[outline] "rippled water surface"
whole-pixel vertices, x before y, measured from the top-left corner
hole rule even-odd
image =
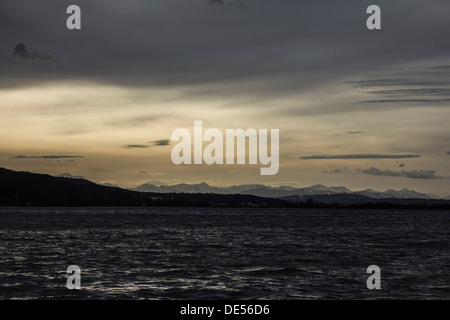
[[[438,211],[388,211],[384,210],[362,211],[355,210],[255,209],[158,208],[0,208],[0,299],[276,299],[450,299],[450,212]],[[81,290],[69,290],[65,287],[68,276],[66,269],[70,264],[81,267]],[[367,290],[368,265],[378,265],[381,269],[381,290]]]

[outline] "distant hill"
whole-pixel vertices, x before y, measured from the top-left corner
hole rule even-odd
[[[426,209],[450,209],[450,201],[442,199],[426,199],[372,198],[366,195],[342,192],[349,189],[340,187],[334,188],[328,188],[321,186],[314,186],[308,189],[310,193],[328,192],[326,194],[284,195],[283,194],[298,190],[291,187],[284,187],[267,189],[260,185],[250,185],[259,193],[268,192],[271,197],[263,197],[245,193],[248,186],[238,186],[229,188],[228,191],[243,192],[233,194],[213,193],[206,183],[198,185],[182,185],[183,192],[173,192],[173,189],[163,189],[167,192],[154,192],[160,190],[156,188],[153,192],[140,192],[96,184],[80,177],[72,177],[68,175],[61,177],[25,172],[19,172],[0,168],[0,206],[132,206],[166,206],[239,207],[264,207],[335,208],[339,207],[358,208],[403,208]],[[277,198],[273,197],[275,194],[283,195]]]
[[[116,188],[101,186],[89,181],[78,178],[56,177],[44,174],[40,174],[25,172],[18,172],[2,168],[0,168],[0,205],[5,206],[113,206],[133,206],[139,204],[144,200],[145,196],[132,191]]]
[[[0,168],[0,206],[234,206],[238,207],[243,206],[255,207],[271,206],[269,207],[290,206],[287,201],[279,199],[267,199],[250,195],[237,195],[170,193],[143,193],[114,187],[99,185],[79,177],[71,177],[67,174],[63,177],[57,177],[45,174],[39,174],[27,172],[19,172]]]
[[[147,183],[131,190],[143,192],[153,192],[196,193],[209,193],[232,194],[248,194],[262,197],[275,198],[294,196],[328,195],[341,194],[354,194],[368,197],[376,199],[394,198],[399,199],[440,199],[437,195],[421,193],[412,190],[404,189],[397,191],[392,189],[382,192],[380,192],[370,189],[359,191],[352,191],[345,187],[328,187],[321,185],[315,185],[303,188],[297,188],[289,186],[273,187],[257,184],[240,185],[228,187],[217,187],[211,186],[206,183],[194,184],[180,184],[168,186],[163,185],[159,186]]]

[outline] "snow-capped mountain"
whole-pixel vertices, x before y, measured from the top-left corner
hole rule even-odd
[[[355,194],[377,199],[390,198],[406,199],[410,198],[421,199],[441,199],[437,195],[421,193],[411,190],[405,188],[397,191],[392,189],[382,192],[376,191],[371,189],[367,189],[359,191],[353,191],[343,186],[331,187],[327,187],[323,185],[314,185],[309,187],[299,188],[288,186],[273,187],[259,184],[237,185],[229,187],[219,187],[211,186],[204,182],[199,184],[192,184],[162,185],[158,186],[147,183],[130,190],[145,192],[178,193],[207,193],[230,194],[246,194],[264,197],[279,198],[277,197],[297,196],[344,194]]]

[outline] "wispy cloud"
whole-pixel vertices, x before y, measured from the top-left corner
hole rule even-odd
[[[450,101],[450,83],[448,80],[448,70],[447,66],[433,66],[428,68],[397,70],[397,72],[402,72],[403,76],[407,75],[407,78],[394,78],[380,79],[356,81],[350,82],[355,87],[360,89],[367,94],[379,96],[381,99],[369,99],[359,102],[364,103],[429,103],[436,104]]]
[[[332,170],[327,171],[323,171],[323,173],[328,174],[345,174],[349,173],[353,174],[353,172],[352,172],[346,168],[345,167],[343,168],[336,168]]]
[[[17,156],[12,156],[9,158],[18,159],[62,159],[83,158],[85,157],[81,155],[15,155]]]
[[[123,145],[122,148],[129,149],[144,149],[149,147],[146,145],[132,144],[130,145]]]
[[[435,170],[416,170],[406,171],[404,170],[400,171],[384,170],[374,167],[369,168],[357,170],[364,174],[377,176],[400,177],[404,177],[414,179],[443,179],[445,177],[437,176]]]
[[[450,98],[447,98],[443,99],[386,99],[372,100],[358,101],[361,103],[435,103],[450,102]]]
[[[372,80],[368,80],[350,81],[349,83],[353,85],[356,88],[361,88],[384,87],[396,87],[411,86],[415,87],[420,86],[445,86],[450,85],[450,81],[421,80],[407,79],[374,79]]]
[[[444,88],[422,88],[420,89],[409,89],[387,90],[381,90],[369,91],[368,93],[372,94],[390,96],[398,96],[402,95],[407,96],[428,95],[435,96],[449,96],[450,94],[450,89]]]
[[[150,145],[138,144],[131,144],[127,145],[123,145],[122,148],[129,149],[145,149],[150,147]],[[146,143],[151,144],[154,146],[165,146],[170,145],[170,140],[157,140],[155,141],[150,141]]]
[[[351,135],[362,134],[366,132],[362,130],[348,130],[346,131],[339,131],[331,133],[331,134],[336,136],[347,135]]]
[[[170,140],[168,140],[164,139],[166,140],[162,140],[150,141],[146,143],[150,143],[156,146],[165,146],[170,145]]]
[[[15,56],[27,61],[28,61],[52,60],[53,56],[49,54],[40,54],[33,52],[28,51],[25,45],[20,43],[20,44],[16,45],[13,51],[14,56]]]
[[[335,155],[324,154],[320,155],[315,155],[303,156],[298,159],[305,160],[311,160],[316,159],[314,160],[331,159],[401,159],[414,158],[418,158],[422,155],[416,154],[347,154]]]
[[[323,171],[323,173],[328,174],[353,174],[351,175],[359,174],[363,174],[375,176],[394,177],[403,177],[413,179],[445,179],[447,178],[437,175],[435,170],[403,170],[399,171],[387,170],[383,170],[376,167],[372,167],[365,169],[361,169],[349,170],[345,168],[336,168],[332,170]],[[399,167],[405,167],[402,163]]]

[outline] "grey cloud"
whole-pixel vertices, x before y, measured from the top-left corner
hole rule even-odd
[[[235,5],[236,5],[237,8],[241,10],[245,10],[247,9],[243,1],[241,0],[237,0]]]
[[[368,99],[364,101],[360,101],[361,103],[396,104],[441,104],[448,105],[446,103],[450,101],[450,84],[448,80],[449,75],[447,66],[430,66],[432,67],[414,68],[399,68],[393,71],[393,74],[407,76],[407,78],[392,78],[386,79],[364,80],[351,82],[355,87],[360,89],[367,94],[372,95],[376,95],[380,97],[379,99]],[[401,87],[391,89],[396,86]]]
[[[84,158],[84,156],[78,155],[34,155],[16,155],[9,158],[18,159],[52,159],[50,160],[57,159],[63,159],[80,158]]]
[[[445,96],[450,95],[450,89],[444,88],[446,89],[440,88],[423,88],[421,89],[413,89],[385,90],[371,91],[368,93],[372,94],[390,96],[394,96],[403,95],[408,96],[423,95],[440,96],[444,95]]]
[[[362,134],[366,132],[362,130],[348,130],[346,131],[340,131],[332,133],[332,135],[340,136],[341,135],[347,135],[347,134],[351,135],[358,134]]]
[[[354,85],[355,88],[361,88],[384,87],[407,86],[445,86],[450,85],[450,81],[432,81],[434,80],[426,81],[422,80],[400,79],[374,79],[372,80],[368,80],[350,81],[349,83]]]
[[[220,5],[230,7],[235,7],[241,10],[246,10],[246,8],[244,2],[241,0],[232,1],[218,0],[207,0],[207,2],[211,5]]]
[[[156,146],[165,146],[170,145],[170,140],[157,140],[155,141],[150,141],[147,143],[151,143],[155,145]]]
[[[361,173],[363,174],[376,176],[395,177],[403,177],[413,179],[444,179],[446,178],[436,175],[436,170],[412,170],[408,171],[402,170],[403,171],[382,170],[375,167],[370,167],[372,168],[362,169],[349,170],[346,168],[336,168],[332,170],[326,171],[322,171],[326,174],[357,174]],[[402,165],[399,166],[402,167]]]
[[[123,145],[122,148],[127,149],[144,149],[149,147],[146,145],[130,144],[132,145]]]
[[[129,149],[144,149],[149,148],[149,145],[136,144],[133,144],[129,145],[123,145],[122,148]],[[165,146],[170,145],[170,140],[157,140],[155,141],[150,141],[146,143],[151,144],[152,144],[155,146]]]
[[[350,112],[361,112],[368,111],[373,112],[414,107],[428,105],[445,108],[449,107],[450,97],[450,85],[447,69],[441,70],[439,66],[425,67],[394,68],[391,70],[382,70],[374,72],[390,76],[389,78],[374,77],[375,79],[352,81],[347,81],[342,83],[351,86],[362,94],[367,95],[367,99],[356,101],[337,101],[332,104],[307,107],[301,107],[295,106],[289,107],[283,111],[286,115],[293,116],[309,116]],[[376,99],[372,98],[376,95]]]
[[[268,91],[281,95],[285,93],[298,93],[325,82],[332,83],[363,74],[367,71],[402,63],[412,63],[449,52],[448,31],[448,1],[438,0],[431,6],[417,0],[378,1],[386,14],[383,21],[389,28],[370,34],[365,26],[365,9],[372,3],[367,0],[353,0],[346,6],[335,0],[322,0],[320,6],[312,1],[282,1],[262,0],[246,3],[252,14],[242,14],[237,10],[212,10],[207,2],[164,0],[155,5],[151,2],[140,0],[126,2],[101,0],[95,1],[80,0],[76,2],[83,10],[83,31],[67,33],[64,13],[69,2],[44,0],[37,2],[19,0],[0,3],[1,39],[0,52],[11,49],[20,40],[30,45],[51,39],[59,39],[52,43],[52,52],[68,63],[46,70],[38,67],[28,70],[14,63],[3,65],[0,79],[3,87],[21,86],[50,81],[81,80],[135,87],[194,85],[223,81],[235,84],[223,88],[219,94],[246,94],[251,97]],[[212,0],[208,3],[231,3],[237,8],[244,5],[239,1]],[[245,81],[252,84],[245,92],[240,86]],[[29,12],[35,11],[41,14],[30,17]],[[441,27],[435,28],[438,20]],[[408,32],[405,38],[405,25]]]
[[[395,68],[398,64],[415,66],[419,62],[430,62],[438,56],[447,57],[450,47],[448,39],[450,3],[446,0],[437,0],[430,6],[419,0],[380,1],[376,3],[383,8],[383,23],[387,26],[378,32],[369,32],[365,26],[366,9],[372,3],[368,0],[350,0],[353,4],[344,6],[337,0],[321,0],[320,6],[313,1],[282,1],[262,0],[244,2],[252,14],[243,14],[238,10],[215,10],[205,1],[185,1],[171,0],[159,1],[157,7],[148,1],[140,0],[126,2],[101,0],[95,1],[80,0],[76,3],[83,8],[83,30],[68,33],[64,26],[64,18],[58,13],[66,11],[67,3],[42,0],[37,3],[19,0],[7,2],[0,1],[0,21],[5,17],[4,27],[0,29],[0,52],[12,47],[18,40],[34,46],[45,39],[60,39],[52,44],[51,52],[68,63],[45,69],[39,64],[33,64],[33,68],[25,68],[16,63],[5,63],[0,74],[0,87],[29,86],[49,82],[74,80],[136,88],[159,87],[180,87],[182,92],[194,92],[187,99],[191,101],[204,97],[223,100],[223,107],[246,105],[264,115],[272,113],[279,117],[300,117],[342,113],[389,110],[428,103],[438,106],[448,106],[448,101],[390,101],[381,95],[379,100],[370,95],[356,99],[367,102],[339,101],[326,103],[327,92],[315,99],[319,105],[295,105],[298,97],[324,87],[345,83],[350,79],[359,81],[350,84],[364,92],[371,85],[377,84],[376,90],[385,90],[384,85],[406,83],[419,89],[434,83],[433,88],[449,84],[449,78],[442,75],[449,70],[445,63],[427,69],[424,78],[418,75],[425,71]],[[152,122],[138,119],[119,119],[104,123],[109,126],[131,127]],[[261,107],[290,95],[289,103],[261,111]],[[37,8],[42,14],[30,20],[28,12]],[[237,8],[240,1],[212,1],[222,8],[222,3],[232,3]],[[163,96],[162,100],[171,101],[185,97]]]
[[[371,167],[371,168],[359,170],[363,174],[379,176],[400,177],[404,177],[414,179],[445,179],[442,177],[436,175],[436,170],[413,170],[409,171],[401,170],[403,171],[382,170],[375,167]]]
[[[372,167],[368,169],[361,169],[357,171],[361,171],[360,172],[368,175],[387,176],[393,176],[398,177],[402,176],[402,173],[389,170],[381,170],[375,167]]]
[[[305,160],[310,160],[314,159],[318,160],[325,159],[401,159],[414,158],[418,158],[422,155],[416,154],[347,154],[335,155],[324,154],[320,155],[303,156],[298,159]]]
[[[446,69],[450,71],[450,65],[440,65],[436,66],[430,67],[430,69]]]
[[[208,3],[211,5],[221,4],[222,5],[226,3],[222,0],[208,0]]]
[[[30,61],[50,60],[54,57],[53,56],[49,54],[40,54],[33,52],[28,51],[25,45],[23,44],[19,44],[17,45],[16,45],[13,51],[14,56],[18,57],[25,60]]]
[[[372,100],[358,101],[361,103],[437,103],[450,102],[450,98],[445,98],[447,99],[388,99]]]
[[[225,5],[225,1],[223,0],[208,0],[208,3],[211,5]]]
[[[335,169],[327,171],[323,171],[323,173],[328,174],[344,174],[351,173],[351,171],[350,171],[346,168],[335,168]]]

